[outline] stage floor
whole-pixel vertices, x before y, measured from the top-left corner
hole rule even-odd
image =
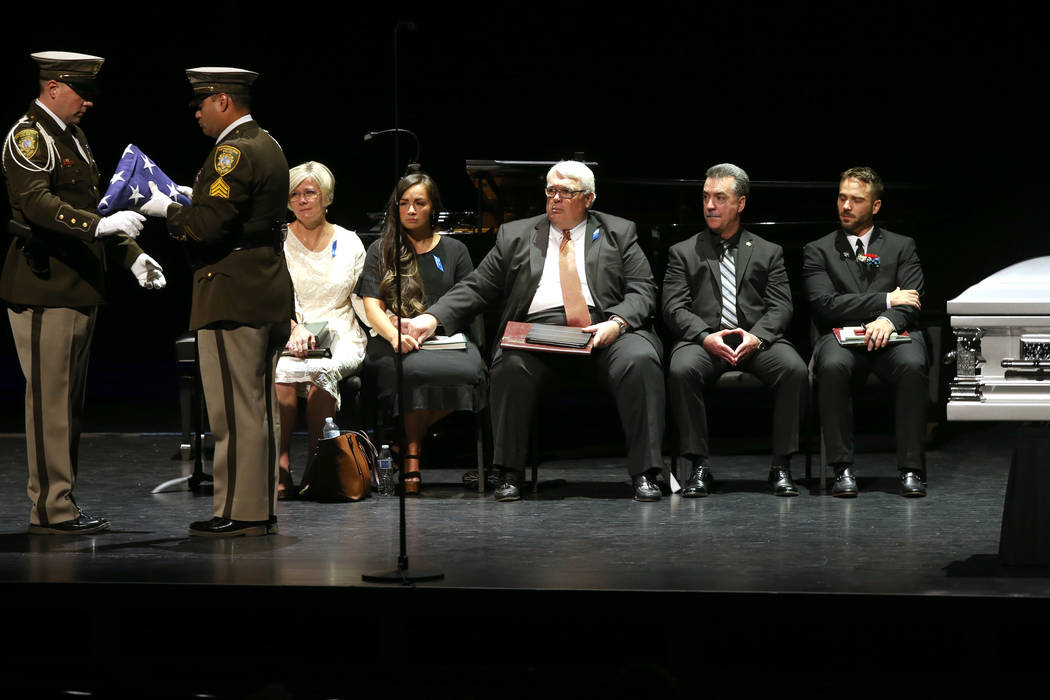
[[[893,453],[860,454],[857,464],[862,495],[853,501],[821,496],[814,481],[798,498],[772,498],[765,486],[767,459],[758,455],[715,456],[710,462],[719,485],[715,494],[702,500],[668,496],[656,503],[634,503],[624,464],[594,459],[542,463],[539,493],[514,503],[501,503],[461,487],[462,469],[424,470],[425,496],[406,503],[409,567],[441,570],[445,579],[426,586],[467,588],[910,594],[915,595],[1050,596],[1050,581],[1045,572],[1002,568],[997,561],[999,529],[1012,440],[1010,427],[981,426],[928,453],[929,497],[909,500],[897,495]],[[110,531],[82,539],[24,535],[29,506],[24,494],[25,450],[23,436],[0,436],[0,463],[8,477],[0,498],[0,580],[48,582],[245,584],[293,586],[362,586],[361,573],[394,566],[399,551],[397,498],[373,497],[358,503],[279,502],[280,535],[226,540],[187,538],[187,523],[211,516],[211,493],[149,493],[155,485],[188,471],[191,464],[171,459],[178,445],[177,435],[84,435],[77,498],[87,512],[103,514],[114,522]]]
[[[111,531],[85,538],[27,536],[24,436],[0,435],[0,458],[7,485],[0,494],[0,585],[30,605],[17,613],[27,624],[61,615],[61,609],[35,613],[31,605],[53,606],[57,597],[88,616],[95,628],[148,636],[155,625],[164,630],[160,650],[215,626],[214,612],[223,610],[256,635],[276,629],[311,638],[282,641],[294,647],[316,639],[314,625],[360,610],[360,619],[403,621],[429,642],[413,647],[432,655],[443,637],[453,640],[441,664],[486,671],[445,687],[450,693],[487,688],[502,648],[528,666],[529,633],[545,635],[535,648],[558,649],[550,633],[588,642],[593,651],[575,656],[583,666],[605,663],[600,650],[655,624],[662,656],[684,654],[691,641],[736,672],[752,661],[716,650],[729,639],[754,649],[783,647],[794,656],[824,655],[833,666],[840,646],[892,655],[914,643],[940,683],[955,665],[970,662],[962,640],[982,629],[1036,625],[1044,637],[1050,570],[1001,566],[996,551],[1015,426],[979,424],[958,429],[928,454],[929,497],[909,500],[897,495],[893,452],[859,454],[860,498],[844,501],[820,494],[810,483],[796,499],[775,498],[766,491],[767,457],[759,455],[714,456],[711,462],[719,487],[709,498],[635,503],[622,462],[590,459],[542,463],[539,493],[509,504],[461,487],[462,469],[424,469],[425,496],[407,503],[409,569],[440,571],[444,579],[416,585],[417,596],[395,595],[405,587],[363,583],[362,573],[395,568],[399,547],[397,498],[376,497],[348,505],[285,500],[278,505],[280,535],[212,541],[186,537],[189,521],[211,517],[211,494],[149,493],[154,486],[189,469],[191,464],[172,459],[180,439],[173,435],[90,434],[83,437],[77,498],[86,511],[111,518]],[[529,667],[560,671],[562,683],[580,678],[555,658]],[[820,675],[795,676],[807,692],[825,689]],[[981,656],[1007,652],[1001,640],[982,640]],[[152,653],[123,642],[138,659],[157,663]],[[535,679],[509,693],[546,689]],[[591,629],[562,629],[558,622],[570,619]],[[736,678],[745,687],[766,687],[757,678]],[[832,680],[826,689],[842,696],[842,687]],[[802,476],[801,458],[792,471]]]

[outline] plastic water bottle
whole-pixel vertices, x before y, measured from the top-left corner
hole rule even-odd
[[[330,439],[340,437],[340,430],[334,421],[332,417],[327,417],[323,429],[323,439]]]
[[[383,444],[379,453],[377,463],[378,479],[377,477],[378,490],[378,494],[388,496],[395,493],[391,451],[388,444]]]

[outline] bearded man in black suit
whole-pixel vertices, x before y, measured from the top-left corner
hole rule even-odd
[[[804,414],[808,389],[807,368],[792,345],[783,337],[792,317],[792,298],[781,247],[743,229],[740,217],[746,205],[750,182],[745,170],[725,162],[708,169],[703,189],[703,207],[707,229],[670,248],[663,289],[663,315],[665,324],[677,341],[671,352],[668,375],[668,392],[678,425],[681,455],[693,461],[693,472],[681,491],[684,497],[708,496],[713,486],[713,474],[707,463],[709,452],[704,392],[725,372],[734,369],[752,374],[774,389],[773,452],[768,481],[775,496],[797,496],[799,492],[790,473],[790,456],[799,450],[799,417]]]
[[[882,179],[869,167],[847,169],[840,177],[838,210],[841,228],[803,247],[803,277],[813,319],[820,334],[813,351],[813,369],[817,382],[817,397],[828,461],[835,469],[833,496],[851,498],[859,494],[854,470],[852,392],[872,372],[896,388],[895,414],[898,464],[901,495],[908,497],[926,496],[923,449],[927,409],[928,373],[925,341],[919,325],[924,279],[914,240],[874,225],[873,217],[881,209]],[[865,326],[864,343],[854,347],[841,346],[831,331],[845,326]],[[893,334],[908,331],[910,342],[892,342]]]

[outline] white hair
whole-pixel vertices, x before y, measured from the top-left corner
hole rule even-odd
[[[305,180],[311,177],[317,184],[321,193],[323,205],[327,208],[334,200],[335,179],[330,170],[321,163],[314,161],[308,161],[292,168],[289,173],[289,202],[288,207],[291,211],[290,194]]]
[[[588,166],[581,162],[570,160],[564,160],[558,162],[550,168],[546,177],[547,183],[549,186],[552,176],[556,175],[576,181],[581,189],[586,193],[592,193],[596,196],[595,181],[593,172]]]

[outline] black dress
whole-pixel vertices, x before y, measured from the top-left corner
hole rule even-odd
[[[466,350],[417,350],[404,355],[403,368],[409,412],[422,409],[477,412],[483,410],[487,401],[487,370],[476,345],[472,341]],[[473,268],[466,246],[461,242],[442,235],[432,251],[418,255],[419,274],[424,288],[425,306],[429,307],[461,279],[469,274]],[[395,353],[390,343],[379,335],[370,338],[366,350],[365,369],[375,377],[381,402],[385,410],[397,414]],[[382,277],[380,270],[380,240],[369,245],[362,273],[355,290],[359,296],[380,299],[379,287]]]

